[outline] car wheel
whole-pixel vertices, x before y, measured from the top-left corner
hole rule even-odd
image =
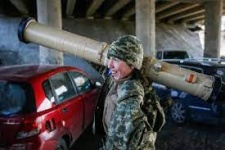
[[[171,117],[174,122],[178,124],[182,124],[186,121],[187,117],[187,114],[185,109],[182,103],[178,102],[176,102],[172,105],[171,110]]]
[[[68,148],[65,140],[64,139],[60,139],[58,142],[56,147],[55,150],[68,150]]]

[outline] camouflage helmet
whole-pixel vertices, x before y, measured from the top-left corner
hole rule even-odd
[[[130,65],[131,65],[137,69],[139,69],[140,70],[142,66],[143,56],[143,48],[140,41],[134,36],[132,35],[126,35],[119,38],[111,44],[107,54],[108,59],[110,57],[114,57],[124,61]]]

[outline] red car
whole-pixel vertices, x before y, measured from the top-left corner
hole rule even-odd
[[[79,137],[93,120],[95,108],[100,87],[95,84],[87,75],[77,68],[65,66],[49,65],[42,66],[36,65],[18,65],[16,66],[0,67],[0,149],[17,149],[21,150],[25,149],[36,150],[68,149]]]

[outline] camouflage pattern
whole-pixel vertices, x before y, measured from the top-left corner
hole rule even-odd
[[[111,44],[107,54],[108,59],[110,57],[114,57],[122,60],[135,67],[135,68],[140,70],[142,66],[143,56],[143,48],[140,41],[134,36],[130,35],[126,35],[119,38]]]
[[[98,102],[96,107],[95,114],[94,129],[93,129],[96,134],[102,137],[105,137],[106,135],[106,133],[105,133],[102,121],[104,108],[105,100],[108,93],[113,84],[113,81],[111,76],[107,76],[103,85],[101,89],[100,96],[99,94]]]
[[[113,80],[112,77],[107,78],[103,87],[97,107],[96,112],[96,120],[95,125],[97,133],[103,137],[107,137],[103,149],[107,150],[116,149],[127,149],[154,150],[157,133],[154,131],[159,131],[165,123],[165,118],[163,109],[162,111],[161,109],[162,115],[157,115],[160,110],[156,109],[154,103],[159,101],[159,98],[151,87],[151,81],[147,78],[143,78],[140,83],[139,80],[126,80],[122,83],[120,82],[117,89],[118,97],[117,103],[113,114],[111,118],[110,125],[107,133],[105,133],[103,128],[102,121],[102,117],[104,105],[104,101],[110,89],[116,81]]]
[[[108,150],[154,150],[155,148],[156,132],[154,132],[152,126],[148,123],[148,119],[142,110],[141,106],[142,106],[144,102],[144,98],[145,94],[143,85],[138,78],[133,79],[129,78],[118,81],[113,80],[111,76],[110,78],[106,78],[105,84],[103,85],[96,109],[95,116],[95,126],[96,134],[100,135],[106,138],[103,145],[103,149]],[[126,35],[113,42],[110,46],[108,52],[107,57],[114,57],[122,60],[133,66],[137,69],[140,70],[142,66],[143,56],[143,49],[139,40],[134,36],[130,35]],[[108,95],[109,89],[111,93],[112,87],[118,87],[114,89],[117,94],[116,104],[111,116],[108,128],[106,134],[103,126],[103,115],[105,100],[109,98]]]
[[[165,124],[166,123],[166,119],[164,110],[162,106],[161,107],[160,99],[153,88],[152,87],[152,82],[148,77],[144,76],[143,75],[142,86],[143,84],[145,94],[144,99],[143,105],[141,107],[142,110],[145,114],[147,116],[148,122],[153,130],[155,132],[156,132],[160,131]]]
[[[110,124],[107,135],[105,146],[105,150],[127,150],[127,149],[131,150],[146,149],[151,150],[155,150],[154,145],[156,138],[156,133],[152,131],[151,127],[148,123],[147,119],[145,115],[142,111],[140,107],[143,100],[144,95],[144,91],[143,87],[139,81],[135,80],[128,80],[118,85],[118,96],[117,103],[111,118]]]

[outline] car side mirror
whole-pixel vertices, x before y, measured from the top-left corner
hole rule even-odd
[[[96,82],[93,84],[97,87],[102,87],[102,83],[101,83],[97,81],[98,82]]]
[[[102,83],[98,81],[94,82],[92,82],[91,85],[92,88],[98,88],[102,87]]]

